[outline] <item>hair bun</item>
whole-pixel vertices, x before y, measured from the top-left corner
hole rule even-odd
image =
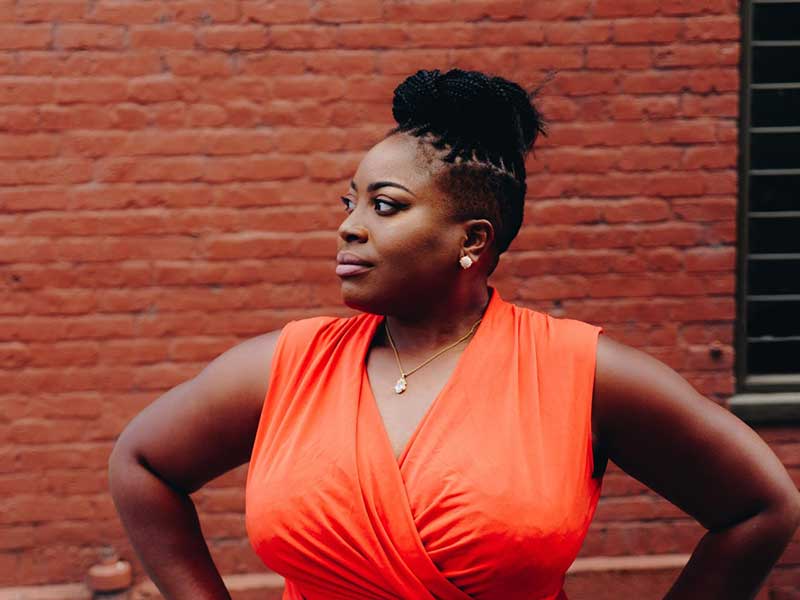
[[[542,117],[531,101],[536,92],[530,94],[517,84],[497,76],[492,77],[480,72],[452,69],[443,74],[438,70],[419,70],[404,81],[394,90],[393,115],[402,131],[413,131],[417,134],[432,132],[443,142],[453,146],[449,160],[459,155],[467,159],[471,158],[472,149],[479,148],[482,155],[478,159],[496,163],[502,157],[516,164],[532,147],[539,133],[544,131]],[[510,151],[517,156],[507,156]]]

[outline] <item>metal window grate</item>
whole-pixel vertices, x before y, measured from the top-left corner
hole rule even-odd
[[[739,392],[800,390],[800,0],[747,0],[742,5],[743,44],[742,49],[742,103],[738,303],[736,351]]]

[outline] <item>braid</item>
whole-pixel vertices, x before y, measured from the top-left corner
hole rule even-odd
[[[416,137],[439,151],[439,159],[447,166],[437,182],[441,188],[449,191],[454,200],[454,214],[460,218],[488,218],[495,227],[498,254],[505,251],[521,225],[526,187],[525,156],[533,146],[540,133],[545,134],[543,117],[531,101],[539,90],[528,93],[518,84],[497,76],[490,76],[480,72],[453,69],[443,74],[438,70],[419,70],[395,88],[392,111],[397,124],[388,134],[403,132]]]

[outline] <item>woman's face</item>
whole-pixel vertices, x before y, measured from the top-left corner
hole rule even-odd
[[[355,174],[348,192],[342,199],[347,216],[338,230],[337,274],[340,278],[344,302],[352,308],[378,314],[407,314],[435,300],[443,300],[459,274],[458,262],[464,234],[464,226],[451,218],[447,208],[448,198],[437,189],[415,138],[406,134],[395,134],[375,145],[363,158]]]

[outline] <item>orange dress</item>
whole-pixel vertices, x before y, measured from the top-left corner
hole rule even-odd
[[[286,578],[284,600],[373,600],[377,599],[452,600],[564,600],[563,577],[580,549],[600,496],[601,480],[592,477],[591,406],[597,339],[603,329],[577,320],[557,318],[505,302],[494,289],[483,320],[462,354],[452,375],[415,430],[397,461],[368,382],[365,357],[382,316],[365,313],[349,318],[319,317],[291,322],[283,329],[273,358],[270,384],[258,427],[246,483],[246,528],[252,547],[266,565]]]

